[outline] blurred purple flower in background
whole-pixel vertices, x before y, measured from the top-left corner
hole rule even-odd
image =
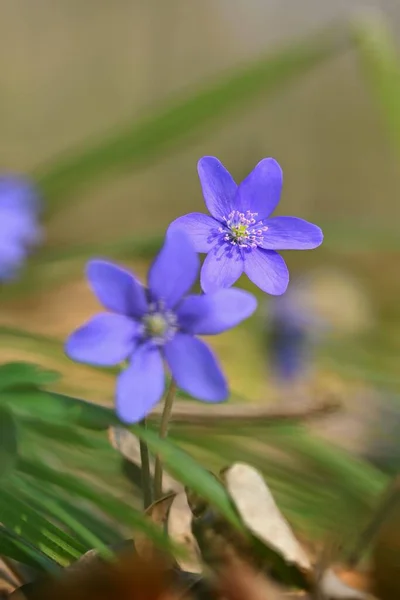
[[[294,381],[300,378],[308,368],[310,359],[310,332],[311,324],[288,291],[285,296],[274,298],[268,305],[269,312],[268,319],[268,349],[272,372],[279,381]]]
[[[9,175],[0,175],[0,283],[15,278],[32,248],[42,240],[42,233],[38,219],[41,208],[38,193],[30,182],[20,177]]]
[[[225,290],[209,295],[190,295],[183,298],[193,285],[197,277],[199,269],[199,259],[187,235],[178,231],[167,236],[164,246],[149,269],[147,290],[129,272],[111,263],[100,260],[90,260],[87,270],[88,279],[95,294],[104,307],[112,312],[102,313],[94,317],[70,336],[66,344],[66,354],[74,360],[99,366],[114,366],[127,360],[129,364],[118,377],[116,396],[117,400],[117,414],[122,421],[133,423],[142,420],[162,397],[165,385],[163,359],[167,364],[178,386],[197,399],[209,402],[223,401],[228,395],[227,383],[211,350],[196,336],[217,334],[233,327],[252,314],[257,306],[256,298],[247,292],[237,289]]]
[[[272,372],[279,382],[293,382],[302,379],[308,372],[312,365],[312,351],[317,342],[322,340],[328,328],[327,322],[313,310],[310,304],[304,297],[304,290],[308,290],[307,279],[301,278],[294,282],[290,290],[283,296],[271,298],[266,308],[267,332],[267,348]]]
[[[206,205],[211,216],[200,213],[193,213],[177,218],[170,226],[170,230],[182,229],[190,235],[197,252],[207,253],[201,272],[201,285],[205,293],[232,286],[244,272],[255,285],[265,292],[275,295],[283,294],[286,290],[289,280],[289,275],[285,260],[275,251],[280,250],[302,250],[317,248],[323,242],[323,234],[319,227],[302,219],[294,217],[269,217],[279,203],[283,180],[282,171],[278,163],[272,158],[262,159],[238,187],[230,174],[217,158],[208,156],[199,160],[198,172]]]

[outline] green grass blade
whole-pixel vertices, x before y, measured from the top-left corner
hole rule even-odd
[[[171,474],[218,509],[224,517],[237,527],[241,527],[240,522],[223,485],[210,473],[202,467],[191,457],[169,440],[160,439],[156,433],[148,429],[144,429],[138,426],[131,427],[137,436],[144,440],[148,445],[151,452],[160,456],[163,463]]]
[[[400,158],[400,60],[394,37],[383,17],[378,13],[369,18],[361,19],[354,24],[354,38],[364,74],[373,94],[380,105],[382,113],[387,125],[388,132]]]
[[[64,202],[68,199],[68,206],[79,198],[77,192],[80,187],[105,176],[106,172],[129,166],[130,171],[184,146],[188,141],[192,142],[195,136],[204,135],[208,127],[218,125],[235,111],[241,111],[262,94],[273,93],[280,87],[339,53],[348,47],[348,39],[344,38],[341,31],[335,30],[319,34],[313,38],[298,42],[225,77],[190,96],[176,100],[140,122],[125,126],[122,132],[80,153],[72,152],[69,157],[64,158],[36,173],[36,179],[49,201],[48,218],[64,207]]]
[[[47,556],[23,537],[0,524],[0,554],[8,557],[34,568],[48,573],[57,574],[59,571],[59,564]]]

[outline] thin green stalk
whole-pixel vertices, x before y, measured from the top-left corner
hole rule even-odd
[[[172,378],[165,398],[163,412],[161,418],[159,433],[160,439],[167,438],[168,426],[172,411],[173,404],[176,392],[176,384]],[[157,454],[155,462],[154,483],[154,499],[157,500],[162,497],[162,465],[160,457]]]
[[[153,500],[152,497],[152,486],[150,470],[150,459],[148,447],[146,443],[140,439],[141,472],[142,482],[143,506],[145,510],[150,506]],[[142,428],[146,429],[147,425],[145,419],[143,419],[140,424]]]
[[[389,516],[396,505],[399,501],[400,495],[400,475],[398,475],[389,485],[387,490],[366,528],[361,535],[355,547],[349,557],[348,563],[351,568],[356,567],[360,561],[362,556],[373,541],[384,523]]]

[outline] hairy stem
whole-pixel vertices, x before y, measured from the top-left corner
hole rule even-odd
[[[160,439],[166,438],[168,431],[168,426],[172,411],[173,404],[176,392],[176,386],[175,382],[172,378],[166,395],[160,424],[159,435]],[[162,496],[162,464],[159,456],[157,454],[155,461],[154,484],[154,495],[156,501]]]
[[[140,452],[141,464],[142,486],[143,502],[143,506],[145,510],[151,505],[152,501],[152,486],[150,470],[150,459],[148,447],[144,441],[140,440]],[[145,419],[143,419],[140,424],[142,428],[146,429],[147,424]]]

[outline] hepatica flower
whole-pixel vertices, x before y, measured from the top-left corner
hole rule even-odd
[[[319,227],[300,218],[284,216],[280,217],[271,217],[279,202],[282,186],[282,171],[278,163],[272,158],[267,158],[258,163],[252,172],[238,185],[218,159],[213,157],[203,157],[198,164],[198,172],[205,202],[211,216],[200,213],[191,213],[175,220],[170,226],[170,230],[182,229],[189,234],[198,252],[207,254],[201,272],[201,285],[205,293],[232,286],[244,272],[254,284],[267,293],[277,295],[285,293],[289,280],[289,274],[284,259],[278,254],[277,250],[302,250],[315,248],[322,243],[323,235]]]
[[[39,243],[41,239],[41,231],[38,220],[40,209],[40,204],[37,192],[27,180],[19,177],[8,175],[0,175],[0,283],[14,278],[23,264],[33,246]]]
[[[302,376],[307,369],[310,358],[310,348],[312,324],[311,319],[298,305],[296,301],[296,295],[289,292],[282,297],[275,297],[268,307],[268,347],[272,370],[278,379],[284,381],[292,381]]]
[[[196,398],[208,402],[222,402],[228,395],[227,384],[214,355],[204,342],[195,336],[217,334],[233,327],[253,313],[257,304],[253,295],[238,289],[222,290],[209,295],[186,295],[196,280],[199,269],[199,259],[187,235],[179,231],[168,234],[162,249],[149,270],[147,288],[143,287],[131,273],[109,262],[98,260],[90,261],[87,268],[87,276],[93,292],[107,311],[97,315],[71,335],[66,344],[66,352],[69,357],[77,361],[99,366],[114,366],[127,360],[128,365],[118,377],[116,395],[117,415],[126,423],[138,422],[146,416],[163,395],[165,383],[164,366],[165,362],[179,387]]]

